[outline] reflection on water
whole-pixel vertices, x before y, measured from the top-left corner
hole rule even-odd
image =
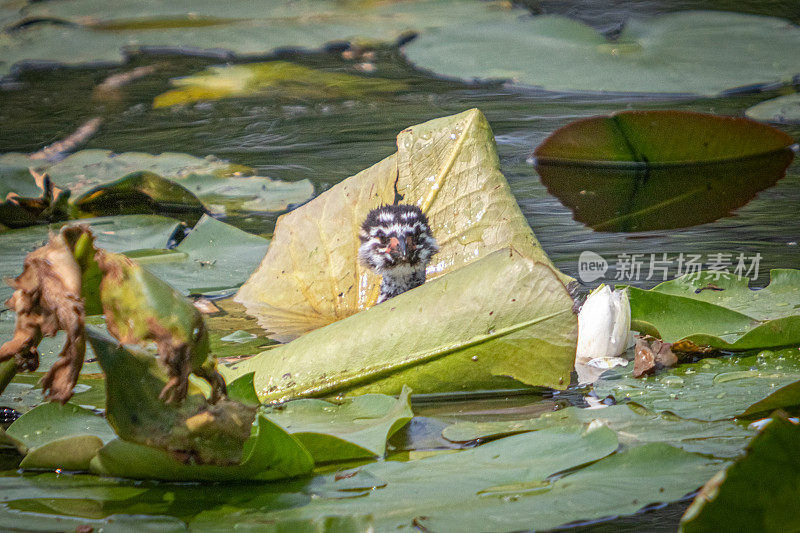
[[[729,215],[732,211],[748,203],[759,192],[775,184],[785,173],[794,156],[794,151],[787,149],[779,152],[738,160],[694,165],[680,164],[645,168],[641,165],[608,165],[543,163],[537,164],[536,169],[548,191],[573,211],[575,219],[598,231],[636,232],[682,228],[704,224]]]

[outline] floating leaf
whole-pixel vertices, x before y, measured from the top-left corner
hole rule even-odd
[[[95,0],[73,0],[67,5],[25,5],[9,12],[0,20],[7,35],[0,45],[0,76],[8,74],[12,66],[27,61],[59,62],[66,64],[99,63],[122,63],[126,54],[142,50],[154,50],[164,53],[193,53],[228,58],[234,55],[262,57],[288,48],[319,49],[328,43],[363,42],[367,41],[391,44],[411,31],[418,31],[453,23],[464,17],[492,15],[498,4],[492,3],[486,6],[463,0],[400,2],[319,3],[307,1],[269,0],[260,3],[257,10],[247,0],[234,0],[222,3],[205,0],[192,0],[191,9],[158,3],[143,11],[135,0],[100,6]]]
[[[153,107],[157,108],[194,102],[200,100],[215,100],[225,98],[259,95],[306,101],[315,99],[354,98],[370,95],[399,92],[409,90],[405,82],[386,79],[365,77],[338,72],[327,72],[284,61],[267,62],[212,67],[201,73],[172,80],[172,85],[177,87],[154,98]]]
[[[799,380],[782,387],[776,390],[763,399],[751,405],[743,412],[739,416],[744,418],[758,416],[760,413],[765,415],[778,409],[786,409],[800,407],[800,380]]]
[[[770,285],[755,291],[748,289],[748,277],[709,271],[686,275],[660,284],[648,291],[630,287],[631,328],[669,342],[687,341],[699,346],[707,346],[727,350],[745,350],[800,344],[800,270],[788,269],[775,269],[770,272]]]
[[[255,176],[252,168],[217,159],[212,156],[200,158],[185,154],[167,152],[157,155],[135,152],[116,154],[107,150],[90,149],[77,152],[56,163],[38,159],[34,160],[22,154],[13,153],[0,155],[0,172],[28,172],[28,167],[47,172],[55,185],[70,192],[75,204],[94,214],[107,214],[112,207],[126,213],[138,206],[140,212],[152,212],[155,205],[163,209],[184,212],[193,210],[199,213],[203,206],[213,213],[225,213],[241,211],[282,211],[292,204],[304,202],[313,195],[313,187],[309,181],[286,182]],[[198,206],[198,199],[204,203]]]
[[[277,346],[227,368],[221,367],[228,380],[252,372],[257,393],[262,401],[331,394],[335,392],[399,394],[405,384],[420,393],[501,388],[519,388],[521,383],[563,389],[567,387],[575,356],[576,318],[572,311],[572,299],[554,271],[547,265],[533,261],[513,250],[498,250],[479,260],[367,310],[310,333],[285,345]]]
[[[405,388],[398,399],[378,394],[368,394],[346,399],[333,403],[324,400],[306,399],[295,400],[266,410],[265,416],[291,433],[310,451],[316,463],[382,457],[385,452],[387,439],[410,421],[413,416],[409,402],[410,389]]]
[[[126,254],[158,277],[184,293],[199,294],[233,289],[241,285],[256,268],[266,252],[269,244],[268,240],[245,232],[208,216],[204,216],[178,246],[170,250],[140,250]]]
[[[20,463],[20,469],[39,469],[73,471],[84,471],[89,469],[90,462],[103,446],[103,441],[94,435],[77,435],[54,440],[30,450]]]
[[[800,93],[794,93],[765,101],[748,108],[744,113],[749,117],[756,120],[766,121],[781,124],[800,124]]]
[[[444,437],[454,442],[468,442],[480,439],[494,439],[514,434],[557,426],[570,426],[601,423],[616,431],[621,442],[628,447],[642,444],[662,442],[690,452],[705,454],[722,458],[735,457],[741,454],[747,442],[753,436],[752,432],[730,421],[710,422],[682,418],[668,413],[655,413],[633,402],[622,405],[615,405],[599,409],[586,409],[570,407],[532,419],[484,422],[460,422],[446,427],[442,432]]]
[[[613,369],[605,373],[594,385],[595,393],[602,398],[610,394],[618,401],[634,401],[656,411],[669,411],[683,418],[712,421],[733,418],[744,412],[750,406],[764,399],[781,387],[800,380],[800,352],[796,349],[787,349],[779,351],[765,351],[755,355],[735,356],[702,359],[696,363],[682,364],[677,367],[646,378],[634,378],[630,376],[630,368]]]
[[[681,532],[754,531],[773,532],[794,531],[800,529],[800,516],[797,512],[796,503],[800,497],[800,458],[797,451],[800,447],[800,427],[778,414],[748,446],[747,455],[710,480],[698,495],[683,517],[681,523]]]
[[[343,498],[346,486],[338,496],[330,493],[336,488],[335,478],[319,488],[310,502],[303,506],[261,514],[260,519],[281,522],[305,517],[309,520],[332,514],[369,513],[374,517],[376,531],[421,526],[433,531],[497,531],[546,530],[568,522],[633,513],[650,503],[673,501],[694,490],[724,463],[660,444],[648,444],[608,456],[615,447],[614,432],[604,427],[585,432],[571,428],[554,428],[506,438],[471,449],[409,462],[385,462],[365,466],[359,469],[386,484],[366,487],[358,498]],[[568,474],[552,479],[552,474],[572,470]],[[587,468],[576,467],[603,458]]]
[[[783,177],[794,156],[789,148],[795,141],[783,132],[750,120],[680,111],[629,111],[572,122],[552,134],[536,149],[537,163],[536,169],[547,189],[573,211],[575,219],[601,231],[641,231],[691,226],[716,220],[750,201],[759,191],[771,186]]]
[[[470,81],[474,79],[510,79],[516,84],[542,87],[546,90],[633,93],[667,93],[711,95],[743,87],[788,83],[800,72],[800,58],[786,54],[786,50],[797,49],[800,45],[800,30],[785,19],[714,11],[681,11],[650,18],[627,20],[618,36],[613,41],[578,21],[558,16],[520,17],[521,12],[497,10],[493,16],[454,19],[454,23],[419,35],[404,48],[405,55],[416,66],[443,76]]]
[[[82,435],[91,435],[97,437],[103,444],[117,437],[115,433],[103,417],[89,410],[70,403],[63,405],[55,403],[45,403],[29,411],[10,425],[6,433],[22,442],[29,448],[36,448],[56,440]]]
[[[372,305],[377,298],[378,277],[358,263],[357,257],[359,228],[368,212],[379,205],[393,203],[397,193],[404,203],[420,205],[427,215],[440,249],[428,269],[429,279],[442,276],[502,248],[512,246],[525,256],[546,264],[550,263],[521,212],[500,169],[491,129],[482,112],[475,109],[456,115],[437,119],[408,128],[397,136],[397,153],[335,186],[307,204],[279,218],[270,248],[260,266],[235,297],[274,339],[286,341],[322,326],[340,320]]]

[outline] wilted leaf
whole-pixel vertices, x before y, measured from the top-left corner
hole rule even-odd
[[[621,368],[608,371],[594,384],[594,390],[600,398],[611,395],[619,402],[632,400],[656,411],[669,411],[685,418],[712,421],[736,417],[755,403],[761,401],[781,387],[800,380],[800,352],[796,349],[785,349],[777,352],[765,351],[755,355],[704,358],[695,363],[682,364],[677,367],[646,378],[634,378],[630,376],[630,368]]]
[[[765,101],[748,108],[745,113],[749,117],[756,120],[766,121],[781,124],[800,124],[800,93],[794,93]]]
[[[731,421],[709,422],[683,418],[667,413],[654,413],[635,403],[631,402],[624,405],[614,405],[599,409],[586,409],[570,407],[532,419],[484,422],[460,422],[446,427],[441,433],[446,439],[456,442],[468,442],[480,439],[494,439],[519,433],[561,426],[580,426],[601,423],[616,431],[621,443],[627,447],[650,443],[665,443],[689,452],[705,454],[721,458],[735,457],[741,454],[747,442],[755,434]]]
[[[331,394],[337,392],[399,394],[405,384],[418,393],[501,388],[519,388],[521,383],[563,389],[567,387],[575,356],[577,321],[571,309],[573,301],[563,284],[549,266],[524,257],[514,250],[498,250],[477,261],[353,316],[307,334],[285,345],[277,346],[222,370],[229,379],[255,371],[254,384],[262,401]]]
[[[155,451],[173,459],[177,464],[190,463],[225,466],[238,464],[243,456],[243,448],[251,433],[251,427],[255,412],[254,408],[224,399],[212,406],[196,388],[190,386],[189,395],[178,405],[165,404],[159,397],[168,377],[153,355],[124,348],[105,335],[90,329],[89,338],[106,376],[107,398],[107,418],[117,435],[126,440],[160,449]]]
[[[622,31],[612,40],[576,20],[552,15],[529,17],[520,12],[496,10],[494,14],[481,17],[454,18],[453,23],[433,31],[423,32],[405,47],[405,55],[416,66],[443,76],[470,81],[476,79],[509,79],[518,85],[537,86],[556,91],[644,93],[667,93],[712,95],[737,88],[790,82],[800,71],[800,58],[785,53],[800,46],[800,30],[786,19],[712,11],[681,11],[644,19],[631,18],[625,21]]]
[[[800,426],[777,414],[763,431],[752,440],[745,456],[709,481],[682,518],[681,532],[755,531],[774,532],[797,531],[800,527],[800,518],[796,503],[800,497]]]
[[[216,369],[216,360],[209,350],[208,332],[201,313],[180,293],[139,265],[124,256],[99,250],[94,257],[103,276],[99,286],[99,292],[107,327],[110,333],[121,342],[139,344],[155,342],[159,357],[168,370],[169,379],[159,396],[167,402],[181,401],[186,395],[189,374],[192,373],[206,380],[211,387],[211,404],[225,395],[225,383]]]
[[[142,248],[164,248],[179,225],[177,221],[164,217],[148,215],[134,215],[85,219],[79,220],[80,224],[89,226],[95,238],[96,245],[112,252],[122,252]],[[48,226],[37,226],[0,233],[0,277],[15,277],[22,271],[24,259],[27,253],[31,252],[47,243],[49,233],[57,231],[66,224],[55,224]],[[0,299],[4,300],[11,295],[12,290],[0,282]]]
[[[335,186],[307,204],[279,218],[272,243],[261,265],[237,294],[236,301],[246,306],[272,338],[286,341],[317,328],[352,315],[375,304],[378,277],[357,261],[359,227],[370,210],[383,204],[392,204],[398,194],[404,203],[419,205],[426,213],[440,250],[428,268],[429,279],[440,277],[502,248],[512,246],[525,257],[551,265],[521,212],[500,170],[491,129],[482,112],[474,109],[457,115],[437,119],[408,128],[397,136],[397,153]]]
[[[24,168],[6,164],[0,155],[0,224],[13,228],[30,226],[35,224],[50,223],[68,219],[70,215],[68,200],[70,195],[70,191],[63,191],[53,186],[52,182],[46,173],[36,173]]]
[[[306,447],[318,463],[380,457],[385,453],[387,439],[411,420],[413,415],[408,398],[411,391],[406,387],[398,399],[383,395],[367,394],[334,402],[312,399],[301,399],[266,409],[265,416],[291,433]]]
[[[800,343],[800,270],[788,269],[775,269],[770,272],[770,285],[755,291],[748,289],[748,278],[708,271],[686,275],[660,284],[648,291],[630,287],[631,328],[669,342],[687,341],[696,345],[728,350],[743,350],[785,346]]]
[[[306,101],[315,99],[354,98],[369,95],[400,92],[409,89],[405,82],[379,78],[363,77],[345,73],[323,71],[284,61],[267,62],[212,67],[201,73],[172,80],[172,85],[178,87],[155,97],[153,104],[154,108],[194,102],[200,100],[215,100],[225,98],[259,95],[277,97],[281,99]]]
[[[52,235],[46,245],[28,254],[25,258],[23,272],[15,278],[6,281],[15,291],[5,304],[16,313],[16,323],[13,337],[0,346],[0,362],[14,358],[19,371],[36,371],[39,365],[38,345],[43,337],[52,337],[59,331],[64,331],[67,336],[58,359],[42,379],[42,387],[48,399],[64,403],[70,398],[85,356],[85,318],[82,285],[82,271],[73,254],[77,242],[83,234],[84,229],[66,227],[60,234]]]
[[[783,177],[795,154],[788,148],[795,141],[783,132],[750,120],[681,111],[627,111],[608,116],[594,117],[573,122],[551,134],[536,150],[537,170],[548,190],[573,211],[575,219],[601,231],[640,231],[691,226],[716,220],[748,202],[761,190],[771,186]]]

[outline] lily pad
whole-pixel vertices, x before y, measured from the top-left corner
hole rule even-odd
[[[751,441],[745,456],[709,481],[682,518],[680,530],[685,533],[722,531],[729,530],[774,532],[791,531],[800,529],[800,516],[797,512],[796,503],[800,497],[800,458],[797,451],[800,446],[800,426],[776,415],[763,431]]]
[[[466,18],[444,27],[422,33],[404,48],[405,56],[416,66],[443,76],[469,81],[475,79],[508,79],[519,85],[536,86],[555,91],[612,92],[621,93],[662,93],[713,95],[740,88],[790,82],[800,71],[800,58],[785,52],[800,47],[800,29],[785,19],[715,11],[681,11],[650,18],[629,20],[615,40],[608,39],[592,28],[574,20],[558,16],[520,17],[517,11],[498,11],[493,18]]]
[[[734,418],[746,411],[748,407],[762,400],[782,387],[800,380],[800,352],[796,348],[777,351],[764,351],[753,355],[706,358],[694,363],[682,364],[677,367],[646,378],[633,378],[630,374],[630,368],[617,368],[606,372],[594,385],[595,391],[600,398],[611,394],[618,402],[633,401],[655,411],[668,411],[684,418],[710,421]]]
[[[154,274],[185,294],[201,294],[235,289],[242,284],[256,268],[266,252],[270,241],[204,215],[182,242],[172,250],[159,249],[149,250],[145,249],[133,251],[125,254]]]
[[[753,119],[781,124],[800,124],[800,93],[794,93],[765,101],[748,108],[745,113],[749,117]]]
[[[88,470],[91,461],[103,446],[102,440],[93,435],[78,435],[54,440],[30,450],[20,463],[20,469],[37,469],[67,471],[83,471]]]
[[[20,68],[26,62],[47,62],[67,64],[102,63],[121,64],[126,53],[146,52],[203,54],[227,59],[235,55],[260,57],[289,48],[318,50],[328,43],[367,42],[393,43],[410,32],[446,25],[465,17],[490,15],[499,4],[483,5],[461,0],[346,4],[334,2],[322,4],[307,0],[269,0],[259,3],[257,10],[247,0],[235,0],[222,4],[209,0],[193,0],[191,4],[178,7],[168,4],[148,5],[145,11],[138,0],[126,0],[110,6],[93,0],[71,0],[68,5],[24,5],[14,17],[7,13],[2,27],[8,34],[0,47],[0,76],[7,74],[15,64]]]
[[[335,402],[312,399],[302,399],[293,401],[262,411],[267,418],[284,428],[298,439],[311,453],[317,463],[381,457],[385,454],[387,440],[414,417],[409,402],[410,389],[405,388],[399,398],[376,394],[368,394]]]
[[[765,398],[749,406],[745,411],[740,414],[741,418],[754,417],[762,414],[765,415],[779,409],[789,410],[791,408],[797,408],[800,404],[800,380],[784,386],[776,390]]]
[[[165,203],[197,208],[196,199],[201,200],[206,208],[213,213],[244,211],[282,211],[292,204],[304,202],[313,195],[313,187],[309,181],[285,182],[254,175],[254,170],[245,166],[233,164],[213,157],[200,158],[185,154],[167,152],[157,155],[135,152],[116,154],[108,150],[90,149],[77,152],[56,163],[38,159],[34,160],[22,154],[13,153],[0,155],[0,164],[10,172],[16,169],[27,171],[30,167],[47,173],[55,185],[71,192],[73,201],[91,212],[92,202],[103,196],[108,201],[126,196],[134,200],[146,193],[151,198]],[[170,188],[156,178],[163,178],[180,186]],[[141,181],[150,175],[150,184]],[[137,172],[147,172],[133,177],[128,176]]]
[[[408,90],[408,86],[404,82],[380,78],[364,77],[338,72],[327,72],[284,61],[273,61],[211,68],[198,74],[172,80],[172,84],[175,88],[156,97],[153,103],[154,108],[164,107],[194,102],[200,100],[216,100],[224,98],[259,95],[301,100],[362,97],[366,95],[390,94]]]
[[[271,338],[284,342],[315,329],[352,315],[373,305],[378,297],[379,277],[360,264],[357,258],[359,228],[368,212],[379,205],[394,203],[397,194],[405,204],[418,204],[427,215],[440,250],[428,268],[428,279],[437,278],[488,255],[496,250],[512,246],[526,257],[551,265],[520,210],[501,171],[491,130],[482,112],[474,109],[456,115],[437,119],[408,128],[397,136],[397,153],[333,187],[305,205],[279,218],[269,251],[258,269],[242,287],[236,297],[259,322]],[[559,274],[564,282],[572,278]]]
[[[256,390],[262,402],[296,397],[327,395],[335,392],[399,394],[406,384],[418,393],[522,387],[521,383],[563,389],[569,385],[569,374],[574,363],[577,328],[570,295],[552,268],[509,249],[494,252],[479,260],[374,307],[310,333],[285,345],[276,346],[251,358],[220,369],[228,381],[253,371]]]
[[[309,519],[332,514],[372,513],[377,531],[421,526],[433,531],[495,531],[546,530],[568,522],[631,513],[650,503],[675,500],[698,487],[724,463],[661,444],[650,444],[608,456],[615,447],[614,432],[602,426],[586,432],[570,428],[554,428],[506,438],[472,449],[404,463],[386,462],[363,466],[360,471],[382,482],[383,486],[371,480],[360,498],[343,498],[332,493],[338,481],[331,479],[306,506],[265,514],[260,518],[281,522],[302,517]],[[606,457],[588,467],[576,467]],[[563,476],[552,475],[566,470],[574,470]]]
[[[536,150],[536,169],[547,189],[573,211],[575,219],[601,231],[640,231],[691,226],[716,220],[747,203],[760,191],[773,185],[784,176],[795,154],[789,148],[795,141],[783,132],[751,120],[681,111],[626,111],[607,116],[594,117],[573,122],[555,131]]]
[[[101,416],[89,410],[70,403],[63,405],[55,403],[45,403],[26,413],[9,426],[7,433],[22,442],[29,448],[36,448],[56,440],[83,435],[91,435],[97,437],[102,443],[106,443],[115,438],[116,434],[106,420]]]
[[[729,421],[706,422],[700,420],[686,419],[667,413],[655,413],[633,402],[622,405],[616,405],[598,409],[586,409],[570,407],[532,419],[488,422],[460,422],[446,427],[442,432],[443,437],[455,442],[468,442],[480,439],[494,439],[513,434],[559,426],[570,426],[601,423],[616,431],[621,443],[627,447],[644,444],[662,442],[689,452],[699,453],[722,458],[735,457],[741,455],[746,444],[755,433]]]
[[[800,269],[775,269],[770,272],[770,285],[756,291],[748,289],[748,278],[741,274],[704,271],[696,274],[689,274],[660,284],[648,291],[630,287],[631,328],[669,342],[688,341],[697,345],[729,350],[746,350],[800,344]]]

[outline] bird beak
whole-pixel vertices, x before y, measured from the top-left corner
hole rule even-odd
[[[406,258],[407,254],[407,248],[405,240],[392,237],[389,242],[389,248],[392,253],[399,252],[401,257]]]

